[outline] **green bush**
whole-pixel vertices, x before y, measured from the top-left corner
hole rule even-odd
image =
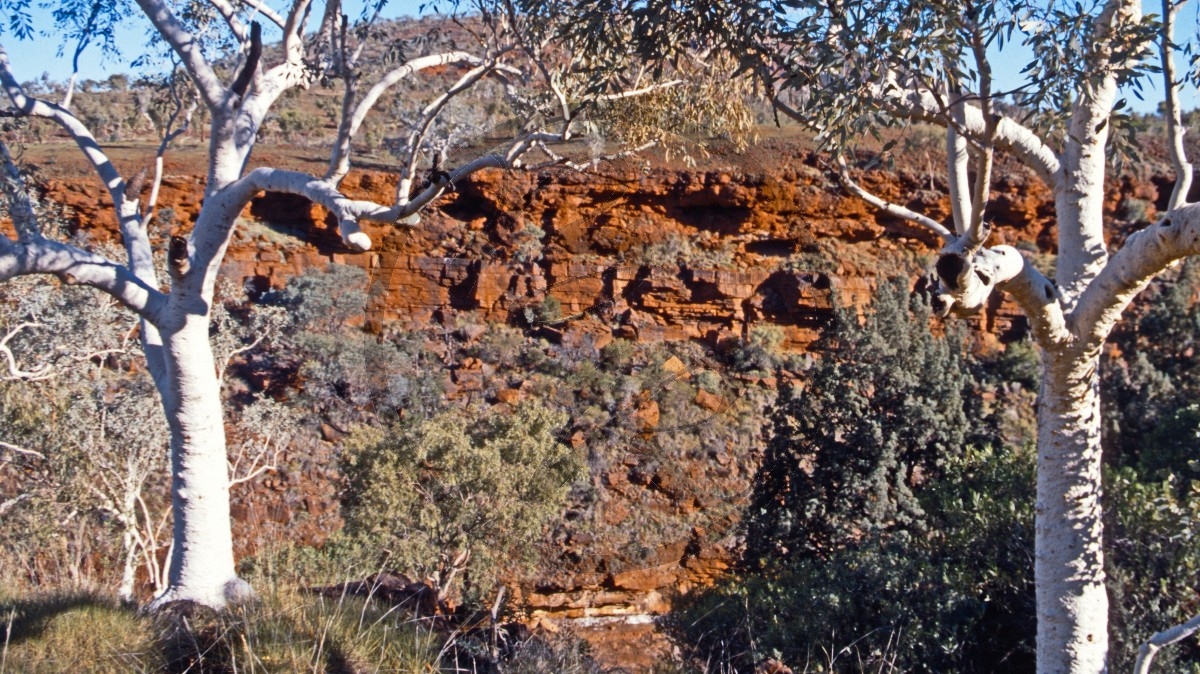
[[[400,424],[390,429],[362,428],[346,441],[343,461],[347,484],[345,499],[346,538],[351,545],[367,553],[388,551],[390,565],[421,577],[432,577],[446,586],[465,553],[469,572],[463,597],[490,592],[497,579],[528,568],[545,524],[561,512],[570,486],[582,476],[583,461],[575,451],[557,439],[566,417],[536,403],[524,403],[507,412],[472,413],[454,409],[417,424]]]
[[[915,299],[910,302],[904,282],[881,283],[874,306],[861,325],[853,309],[835,308],[835,323],[825,338],[826,354],[810,371],[803,388],[781,394],[772,417],[773,431],[757,478],[747,517],[749,559],[757,563],[779,555],[823,555],[873,534],[922,535],[928,530],[925,513],[913,490],[925,481],[938,479],[942,460],[960,450],[968,436],[985,432],[982,419],[968,417],[963,394],[968,382],[960,346],[929,332],[929,310]]]
[[[920,494],[929,529],[927,535],[908,537],[873,535],[821,557],[799,556],[738,574],[709,590],[682,599],[671,619],[671,631],[686,645],[693,660],[710,662],[709,672],[723,665],[734,671],[752,671],[752,664],[774,656],[798,671],[1008,672],[1032,671],[1035,621],[1032,580],[1033,451],[969,450],[947,461],[942,479]]]
[[[765,657],[776,657],[793,667],[837,671],[1023,671],[1032,667],[1034,611],[1031,578],[1033,467],[1032,452],[964,448],[969,439],[990,439],[992,422],[968,403],[973,384],[958,340],[932,335],[927,308],[908,295],[906,284],[900,281],[881,284],[875,303],[861,322],[855,311],[837,306],[834,325],[824,339],[826,351],[797,390],[781,393],[772,417],[773,431],[745,517],[747,555],[738,574],[714,588],[684,600],[672,624],[695,661],[746,672]]]
[[[1105,490],[1109,500],[1105,531],[1109,544],[1107,563],[1112,621],[1110,629],[1112,671],[1132,671],[1139,644],[1155,633],[1186,621],[1200,612],[1200,601],[1195,588],[1200,587],[1200,542],[1196,525],[1200,522],[1200,480],[1170,476],[1160,481],[1140,481],[1136,469],[1124,468],[1108,471]],[[1200,646],[1194,638],[1161,650],[1154,661],[1154,671],[1200,673]]]
[[[299,276],[292,278],[284,289],[265,298],[266,303],[281,305],[286,308],[291,316],[294,329],[326,333],[335,332],[364,315],[368,296],[366,291],[369,279],[365,271],[358,267],[331,264],[324,270],[309,270]]]

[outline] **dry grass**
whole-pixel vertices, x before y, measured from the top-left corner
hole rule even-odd
[[[163,670],[163,662],[150,621],[119,605],[115,600],[90,592],[76,590],[42,593],[0,602],[0,614],[4,630],[4,643],[0,661],[0,673],[31,673],[76,672],[80,674],[108,672],[150,672]]]
[[[188,607],[158,616],[147,616],[118,604],[113,598],[86,591],[61,591],[38,593],[0,601],[4,643],[0,659],[0,674],[14,673],[203,672],[239,673],[346,672],[436,672],[446,639],[403,611],[351,597],[329,598],[302,593],[294,587],[266,586],[257,600],[218,615],[198,607]]]

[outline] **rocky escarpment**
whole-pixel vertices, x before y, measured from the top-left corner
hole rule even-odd
[[[613,336],[642,340],[704,339],[713,343],[743,337],[749,327],[761,321],[783,327],[790,347],[800,349],[813,342],[828,315],[830,288],[838,287],[850,298],[864,298],[874,276],[916,274],[939,243],[934,236],[904,221],[878,216],[860,200],[844,195],[819,167],[816,156],[781,144],[709,169],[686,171],[617,167],[590,174],[563,170],[530,173],[494,171],[474,175],[412,228],[367,225],[376,247],[363,255],[344,251],[323,210],[298,197],[262,194],[248,207],[226,259],[227,275],[262,289],[281,286],[289,277],[333,262],[363,267],[371,277],[369,323],[420,326],[445,313],[474,312],[485,321],[522,322],[532,308],[550,300],[557,305],[557,318],[601,318],[611,325]],[[1045,249],[1054,234],[1047,191],[1032,175],[1018,171],[1002,175],[989,211],[1000,239]],[[940,218],[948,214],[948,204],[928,175],[869,174],[864,181],[876,192]],[[111,229],[111,216],[98,185],[50,181],[50,192],[68,207],[77,226],[100,236]],[[186,233],[198,210],[202,181],[188,176],[167,176],[160,201],[172,216],[165,228]],[[350,195],[387,201],[394,191],[394,176],[369,172],[350,175],[343,187]],[[1008,330],[1016,313],[998,305],[984,319],[993,332]],[[567,321],[564,330],[602,331],[584,321]]]

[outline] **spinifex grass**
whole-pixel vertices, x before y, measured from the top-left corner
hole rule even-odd
[[[112,598],[81,590],[63,591],[32,594],[14,599],[4,598],[0,603],[0,635],[3,639],[3,649],[0,653],[0,673],[39,673],[76,672],[81,674],[115,672],[153,672],[162,670],[163,661],[151,620],[121,606]]]
[[[36,593],[0,602],[0,673],[203,672],[271,673],[316,672],[438,672],[438,659],[445,639],[413,619],[405,612],[356,597],[325,597],[302,593],[293,587],[267,585],[256,600],[219,615],[198,607],[185,607],[156,616],[141,615],[106,596],[80,591]]]

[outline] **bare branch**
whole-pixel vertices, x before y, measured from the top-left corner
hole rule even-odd
[[[971,46],[978,72],[980,110],[984,126],[980,144],[976,179],[972,200],[972,210],[963,236],[966,249],[971,255],[985,244],[988,234],[984,216],[990,193],[998,119],[992,109],[991,85],[992,81],[991,68],[987,57],[985,38],[980,28],[976,25],[972,25],[971,36]],[[973,6],[971,12],[978,12]],[[962,106],[957,106],[961,113]]]
[[[664,89],[676,87],[684,83],[682,79],[676,79],[640,88],[617,92],[596,97],[596,101],[606,102],[624,99],[643,95]]]
[[[303,35],[311,6],[311,0],[293,0],[293,5],[283,26],[284,42],[286,61],[290,64],[300,65],[303,57]]]
[[[0,441],[0,449],[3,449],[14,452],[21,455],[30,456],[40,460],[46,460],[46,456],[40,452],[39,452],[6,442]]]
[[[954,239],[954,234],[940,223],[927,216],[915,212],[905,207],[885,200],[867,191],[860,186],[850,177],[849,170],[844,157],[839,155],[837,159],[839,169],[836,175],[843,186],[849,191],[870,204],[890,215],[904,219],[926,228],[932,231],[948,241]]]
[[[259,0],[238,0],[242,4],[252,8],[256,13],[261,15],[273,23],[279,28],[284,29],[286,25],[285,19],[263,1]]]
[[[969,154],[967,150],[967,141],[956,130],[954,125],[946,125],[946,146],[949,193],[956,234],[963,234],[972,216],[972,203],[970,197],[969,170]],[[955,106],[954,114],[959,115],[961,124],[961,106]]]
[[[106,186],[115,205],[120,205],[124,198],[124,181],[88,128],[69,111],[58,105],[27,96],[11,72],[7,52],[0,46],[0,82],[20,115],[46,118],[55,121],[68,133],[83,152]]]
[[[26,492],[0,503],[0,517],[7,515],[10,511],[22,502],[32,497],[32,494]]]
[[[481,63],[466,73],[448,89],[422,110],[422,118],[407,140],[408,160],[407,167],[398,185],[396,199],[397,204],[404,204],[409,198],[408,190],[416,176],[421,143],[433,122],[453,97],[469,89],[498,66],[497,60],[491,60]]]
[[[1129,236],[1122,248],[1112,255],[1105,266],[1080,294],[1076,307],[1070,316],[1073,332],[1094,345],[1101,344],[1128,304],[1153,278],[1177,260],[1200,253],[1200,204],[1190,204],[1171,212],[1159,222]]]
[[[480,58],[467,52],[453,51],[413,59],[389,72],[369,90],[349,114],[344,113],[325,179],[336,185],[349,173],[351,144],[367,115],[386,91],[414,73],[433,67],[455,63],[469,63],[477,66],[483,62]],[[347,96],[352,96],[352,90],[348,88]],[[350,106],[344,105],[344,111]]]
[[[996,120],[995,143],[998,148],[1018,157],[1031,168],[1053,189],[1060,187],[1062,181],[1059,155],[1030,129],[1007,117]],[[931,92],[924,90],[911,90],[890,96],[894,113],[912,119],[945,126],[951,123],[937,99]],[[962,108],[962,127],[959,134],[977,142],[985,137],[987,127],[982,112],[976,107],[964,104]]]
[[[176,88],[177,83],[173,78],[170,86],[174,107],[163,130],[163,136],[156,151],[155,160],[154,176],[151,185],[151,190],[143,211],[142,229],[146,229],[154,216],[162,181],[165,155],[171,143],[178,137],[188,132],[192,117],[198,104],[194,101],[184,109],[183,102]],[[182,124],[177,129],[173,128],[182,114],[183,120]]]
[[[138,213],[137,194],[127,199],[125,182],[87,127],[71,113],[60,106],[27,96],[10,71],[7,53],[0,46],[0,83],[5,89],[11,101],[21,114],[48,118],[58,123],[73,139],[91,163],[108,190],[115,209],[133,274],[149,286],[156,286],[151,247]],[[32,243],[41,239],[31,202],[19,174],[6,148],[0,143],[5,172],[4,181],[11,187],[9,196],[15,223],[21,239]],[[0,268],[6,265],[0,261]],[[0,277],[5,272],[0,269]]]
[[[443,193],[449,185],[473,173],[486,168],[507,168],[508,164],[499,156],[490,153],[450,172],[448,177],[432,182],[420,193],[402,205],[384,206],[370,201],[354,200],[343,195],[328,182],[303,173],[264,167],[256,169],[239,181],[238,188],[247,197],[260,190],[296,194],[304,196],[328,209],[338,220],[340,233],[344,243],[353,250],[364,251],[371,249],[371,241],[358,225],[359,219],[386,223],[411,225],[419,221],[412,217]]]
[[[72,71],[62,103],[63,108],[70,109],[79,71],[79,59],[89,43],[95,23],[103,6],[101,2],[95,2],[84,27],[80,32],[72,60]]]
[[[200,45],[196,39],[161,0],[137,0],[139,5],[157,30],[179,56],[206,104],[211,110],[216,111],[225,105],[227,92],[209,63],[205,59]]]
[[[15,244],[0,252],[0,282],[16,276],[41,273],[54,275],[66,284],[81,284],[91,286],[107,293],[150,322],[157,323],[167,297],[158,289],[148,285],[128,268],[101,256],[70,245],[48,240],[41,240]]]
[[[24,329],[42,327],[40,324],[32,322],[23,322],[13,327],[7,334],[0,338],[0,352],[7,362],[9,374],[1,379],[11,380],[38,381],[53,378],[56,374],[52,369],[49,363],[42,363],[36,370],[29,371],[21,369],[16,362],[16,358],[8,346],[8,342]],[[4,443],[0,443],[0,447],[13,448]]]
[[[248,35],[245,24],[237,17],[237,10],[226,0],[209,0],[209,2],[221,15],[224,19],[232,32],[239,42],[245,43],[248,37]]]
[[[1167,124],[1168,143],[1173,167],[1176,174],[1176,181],[1167,207],[1168,212],[1179,208],[1185,205],[1193,178],[1193,168],[1187,157],[1185,143],[1186,128],[1183,123],[1179,99],[1180,82],[1176,78],[1176,72],[1174,58],[1174,24],[1184,3],[1173,0],[1162,0],[1163,16],[1160,37],[1160,52],[1164,91],[1165,117]]]
[[[961,88],[955,83],[949,83],[947,92],[951,101],[947,117],[950,122],[945,125],[946,135],[946,154],[948,183],[955,233],[961,235],[965,233],[968,225],[972,218],[972,203],[970,198],[969,165],[969,157],[967,139],[958,131],[965,127],[965,111],[966,103],[962,96]]]
[[[596,156],[586,162],[580,162],[572,161],[567,157],[559,155],[549,148],[546,140],[539,140],[531,145],[549,157],[548,161],[535,164],[526,164],[518,166],[522,160],[514,159],[511,163],[514,168],[521,168],[527,171],[535,171],[556,166],[564,166],[579,171],[584,171],[595,167],[602,162],[609,162],[637,155],[656,146],[659,141],[651,140],[642,145],[619,152]]]
[[[1161,648],[1178,642],[1189,637],[1200,629],[1200,614],[1190,620],[1167,630],[1156,633],[1139,647],[1138,656],[1134,670],[1134,674],[1148,674],[1154,657]]]

